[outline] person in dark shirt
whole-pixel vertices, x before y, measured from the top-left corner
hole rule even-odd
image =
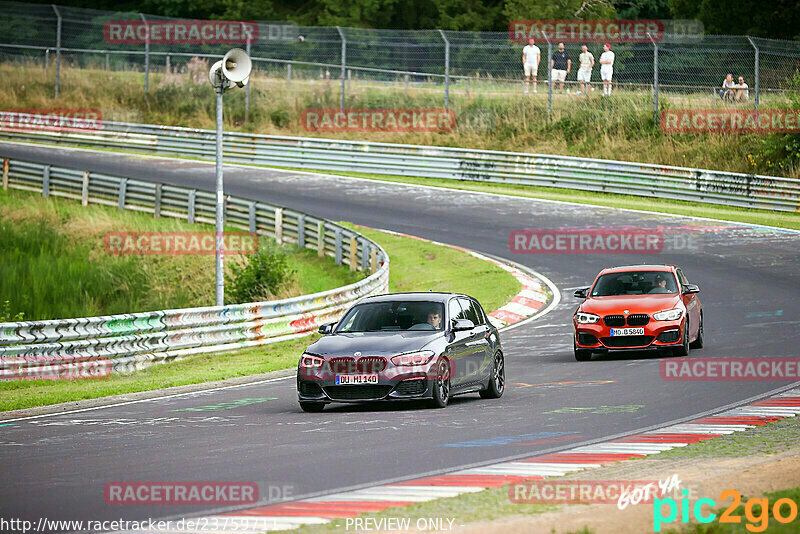
[[[567,75],[571,69],[571,59],[568,52],[566,52],[564,42],[558,44],[558,49],[553,54],[551,59],[552,83],[559,82],[559,90],[563,92],[564,90],[564,84]]]

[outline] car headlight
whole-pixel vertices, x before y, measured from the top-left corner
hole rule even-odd
[[[594,314],[581,312],[576,312],[576,321],[580,324],[589,324],[596,323],[600,320],[599,316]]]
[[[678,308],[674,308],[676,309],[664,310],[653,314],[653,318],[658,321],[670,321],[679,320],[682,316],[683,311]]]
[[[435,351],[425,350],[423,351],[419,351],[398,355],[391,358],[392,363],[397,366],[411,366],[424,365],[430,362],[435,355]]]
[[[323,358],[310,354],[304,353],[301,357],[300,363],[300,367],[305,368],[318,368],[323,366],[324,360]]]

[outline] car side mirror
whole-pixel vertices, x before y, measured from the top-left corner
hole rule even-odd
[[[331,334],[333,330],[337,323],[338,322],[330,322],[322,325],[318,328],[318,332],[321,334],[326,335]]]
[[[683,293],[688,295],[689,294],[695,294],[700,292],[700,288],[697,285],[693,284],[685,284],[683,287]]]
[[[590,288],[586,287],[588,288],[583,288],[579,289],[574,292],[574,296],[578,298],[583,298],[583,299],[587,298],[588,294],[588,292]]]
[[[465,331],[473,330],[475,328],[475,324],[471,320],[467,319],[454,319],[452,322],[452,329],[454,332]]]

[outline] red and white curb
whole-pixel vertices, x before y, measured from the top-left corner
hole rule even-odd
[[[209,525],[228,525],[223,531],[250,533],[291,529],[310,524],[324,524],[368,513],[380,512],[389,508],[456,496],[533,479],[559,476],[633,458],[641,458],[671,449],[764,425],[800,414],[800,387],[749,404],[695,420],[588,446],[581,446],[559,452],[411,480],[332,494],[298,501],[273,504],[201,518]]]
[[[430,240],[413,235],[381,229],[379,231],[390,234],[418,240],[441,246],[452,248],[469,254],[479,259],[491,263],[508,272],[521,283],[522,287],[521,291],[502,307],[487,314],[494,325],[499,328],[520,322],[536,314],[552,297],[552,293],[546,284],[537,278],[526,273],[514,266],[484,255],[466,248]]]

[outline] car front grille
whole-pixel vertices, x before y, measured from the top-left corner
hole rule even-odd
[[[362,373],[378,373],[385,370],[387,363],[385,358],[379,357],[363,357],[358,360],[357,365],[358,371]]]
[[[390,392],[393,386],[387,385],[348,385],[344,386],[328,386],[323,389],[332,400],[375,400],[385,398]]]
[[[625,317],[622,315],[606,315],[603,319],[605,325],[609,327],[621,327],[625,325]]]
[[[642,336],[626,336],[604,337],[600,338],[601,342],[607,347],[612,348],[643,347],[648,346],[653,340],[655,336],[640,335]]]
[[[396,393],[403,395],[416,395],[424,393],[426,389],[426,383],[424,379],[407,379],[400,382],[395,390]]]
[[[649,315],[645,314],[630,314],[627,319],[627,324],[630,326],[643,326],[648,324],[650,319]]]
[[[353,374],[357,372],[357,366],[354,358],[350,357],[337,357],[329,359],[330,368],[331,372],[337,374]]]
[[[378,373],[385,370],[387,363],[385,358],[379,357],[364,357],[357,360],[352,357],[336,357],[330,359],[329,363],[331,372],[335,374]]]

